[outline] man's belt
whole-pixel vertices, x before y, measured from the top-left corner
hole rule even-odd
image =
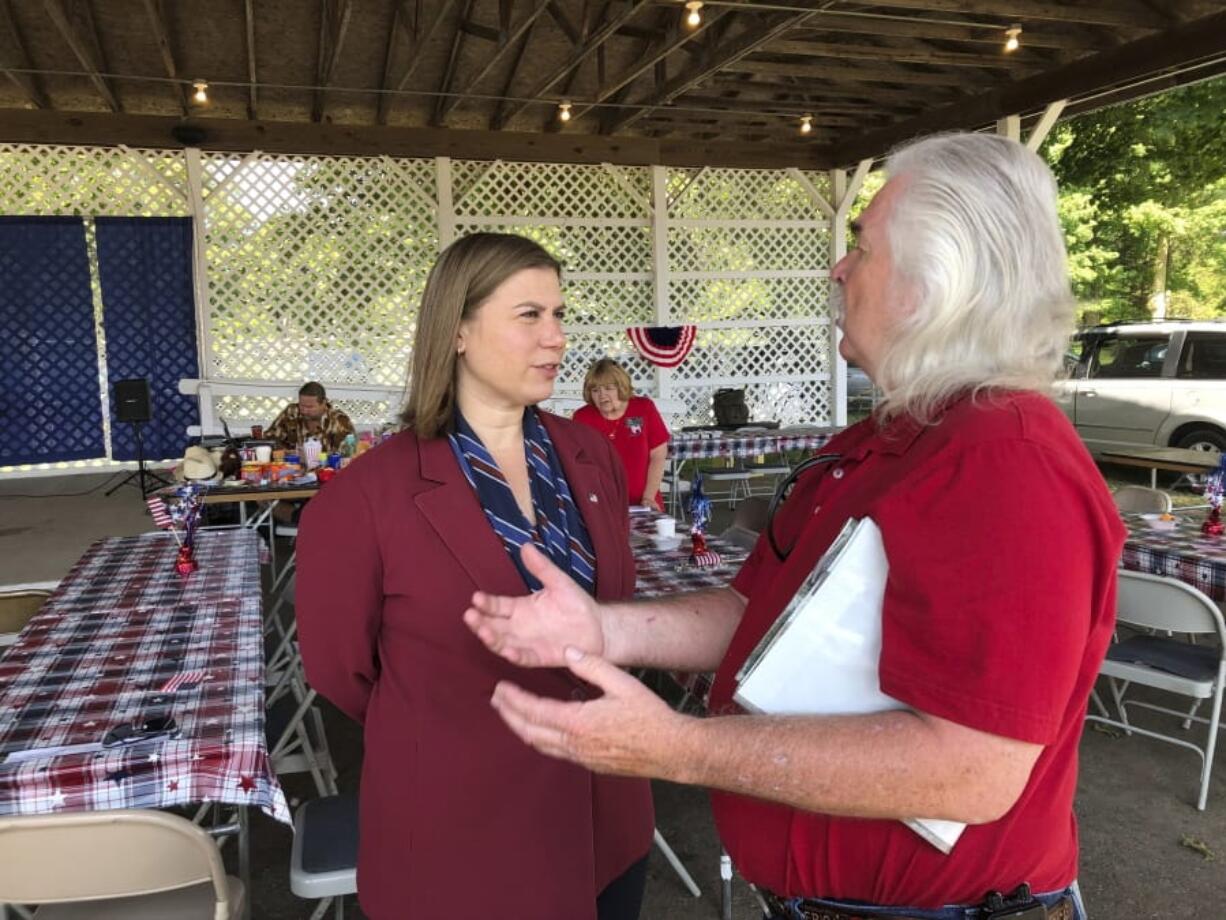
[[[921,920],[910,915],[899,913],[878,913],[866,914],[836,907],[813,900],[802,900],[797,907],[800,916],[806,920]],[[1066,894],[1053,904],[1046,907],[1045,920],[1073,920],[1074,915],[1073,899]],[[758,889],[773,917],[791,918],[791,909],[783,899],[763,889]],[[981,911],[982,916],[988,916],[988,911]]]

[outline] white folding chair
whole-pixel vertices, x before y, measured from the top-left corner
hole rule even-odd
[[[305,802],[295,816],[295,831],[291,854],[290,877],[291,892],[301,898],[321,901],[311,915],[311,920],[321,920],[330,905],[335,905],[335,918],[342,920],[344,913],[344,896],[357,893],[356,873],[358,850],[358,799],[355,794],[347,793],[323,797]]]
[[[0,904],[41,904],[35,915],[42,920],[199,920],[203,917],[232,920],[242,915],[245,893],[241,881],[226,875],[219,850],[207,833],[182,817],[150,809],[133,809],[0,817]]]
[[[1091,698],[1099,714],[1089,713],[1086,720],[1099,722],[1194,750],[1201,756],[1202,766],[1197,808],[1205,809],[1226,679],[1226,624],[1215,602],[1195,588],[1172,578],[1122,570],[1119,574],[1117,623],[1147,630],[1215,637],[1218,645],[1197,645],[1166,635],[1144,633],[1113,643],[1099,672],[1106,677],[1120,718],[1112,719],[1096,691]],[[1189,740],[1136,726],[1129,721],[1127,710],[1129,704],[1178,717],[1186,730],[1192,721],[1209,726],[1204,748]],[[1145,701],[1125,698],[1133,683],[1192,698],[1196,702],[1189,713]],[[1211,700],[1211,715],[1207,719],[1193,714],[1203,700]]]
[[[1115,490],[1112,494],[1118,509],[1122,512],[1131,513],[1170,513],[1172,506],[1172,502],[1169,494],[1161,490],[1137,485],[1125,485]]]

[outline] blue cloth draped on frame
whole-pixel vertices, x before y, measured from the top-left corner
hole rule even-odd
[[[589,535],[576,506],[553,445],[534,408],[526,408],[523,417],[524,442],[536,522],[528,522],[519,507],[507,480],[479,438],[457,410],[455,432],[449,435],[449,441],[461,469],[476,493],[490,523],[529,589],[535,591],[541,588],[540,582],[526,571],[520,558],[519,548],[530,540],[591,595],[595,590],[595,555]]]

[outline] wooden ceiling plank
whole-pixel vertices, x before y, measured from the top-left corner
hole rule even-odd
[[[669,34],[646,49],[643,54],[637,56],[633,65],[606,83],[599,86],[592,100],[595,103],[605,102],[621,89],[628,86],[649,70],[688,43],[698,38],[728,13],[727,9],[716,9],[708,16],[704,17],[699,26],[694,28],[682,26],[679,20]],[[592,106],[588,105],[576,110],[575,119],[591,110]]]
[[[245,35],[248,78],[247,118],[251,120],[258,120],[258,98],[257,57],[255,39],[255,29],[254,0],[244,0]]]
[[[488,124],[488,130],[493,131],[502,123],[502,117],[507,105],[506,99],[511,95],[512,86],[518,73],[526,51],[531,42],[532,35],[539,19],[532,22],[519,45],[506,77],[498,94],[499,100],[491,112]]]
[[[1014,21],[1040,20],[1057,22],[1160,30],[1170,26],[1166,18],[1136,4],[1125,2],[1089,2],[1081,0],[1066,5],[1045,0],[874,0],[874,6],[923,11],[954,13],[960,15],[985,15],[998,16]]]
[[[879,62],[907,63],[949,67],[974,67],[1018,72],[1028,69],[1024,61],[1014,56],[1005,57],[1000,46],[980,53],[943,51],[915,45],[905,46],[891,46],[787,40],[780,40],[763,47],[762,53],[776,55],[793,55]]]
[[[96,34],[92,45],[87,37],[82,35],[70,20],[61,0],[44,0],[44,7],[55,26],[87,73],[88,78],[111,111],[117,113],[121,111],[120,105],[108,80],[100,76],[103,69],[96,51]]]
[[[940,72],[915,71],[900,67],[863,65],[842,65],[818,62],[800,64],[753,60],[739,61],[726,65],[723,72],[773,76],[789,76],[817,80],[847,80],[865,83],[885,82],[890,83],[939,87],[963,87],[967,82],[964,75]]]
[[[575,48],[582,44],[582,39],[579,28],[575,26],[566,13],[555,0],[551,0],[547,5],[548,12],[555,23]]]
[[[789,14],[771,18],[747,32],[707,49],[696,64],[675,77],[645,100],[641,109],[620,114],[608,126],[607,133],[611,134],[630,125],[654,109],[671,101],[678,96],[701,83],[709,76],[739,61],[764,45],[780,37],[788,31],[820,16],[823,8],[798,14]]]
[[[434,16],[429,18],[425,31],[419,36],[415,36],[416,40],[409,48],[410,60],[404,72],[396,83],[394,92],[403,91],[419,66],[424,56],[421,52],[429,43],[442,22],[448,17],[457,0],[442,0]],[[382,93],[380,100],[380,108],[376,119],[380,125],[386,125],[394,93]],[[409,19],[402,12],[401,29],[408,30]]]
[[[917,109],[931,106],[931,96],[927,89],[906,90],[883,87],[866,84],[833,85],[828,82],[822,82],[810,87],[810,92],[815,98],[858,101],[867,105],[883,103]],[[779,81],[745,80],[734,74],[718,74],[713,76],[704,89],[718,90],[750,88],[765,91],[796,92],[797,86]]]
[[[917,136],[953,129],[972,129],[1008,115],[1028,113],[1060,99],[1074,99],[1083,94],[1100,92],[1110,85],[1118,85],[1194,61],[1206,60],[1226,54],[1226,12],[1219,12],[1038,75],[926,112],[920,116],[882,130],[861,134],[850,142],[833,148],[828,158],[839,165],[878,155],[901,142]]]
[[[500,37],[499,40],[500,46],[508,44],[511,40],[510,33],[514,0],[498,0],[499,32]]]
[[[1003,32],[1000,26],[978,27],[928,20],[921,17],[899,14],[897,19],[874,15],[861,15],[831,10],[809,31],[818,34],[838,33],[882,37],[941,39],[963,43],[982,43],[1000,49],[1003,39]],[[1085,50],[1086,45],[1084,38],[1067,30],[1040,26],[1027,26],[1025,33],[1026,46],[1071,51]],[[1107,43],[1100,41],[1097,47],[1106,47]]]
[[[33,70],[24,41],[13,16],[9,0],[0,0],[0,28],[11,36],[13,53],[13,59],[5,62],[12,69],[5,69],[4,73],[26,98],[28,102],[37,108],[46,109],[51,107],[37,75],[20,71]]]
[[[443,119],[456,107],[463,103],[465,94],[472,92],[484,79],[500,65],[506,57],[529,32],[534,26],[537,20],[546,10],[552,0],[538,0],[537,4],[512,32],[508,33],[508,40],[497,52],[489,57],[486,62],[468,82],[458,96],[444,97],[442,115]]]
[[[465,0],[465,5],[454,33],[448,57],[438,90],[441,95],[436,96],[430,124],[434,127],[442,127],[444,119],[444,104],[448,98],[446,94],[452,91],[458,66],[458,62],[466,34],[461,25],[471,17],[475,0]]]
[[[567,61],[533,86],[532,90],[527,93],[528,98],[539,98],[586,60],[636,14],[645,7],[651,5],[652,0],[628,0],[627,6],[618,15],[605,19],[602,26],[595,32],[580,46],[575,49]],[[527,102],[517,102],[506,107],[492,124],[496,128],[501,128],[512,118],[526,107]]]
[[[179,77],[164,16],[161,0],[143,0],[146,14],[155,37],[167,76],[174,80]],[[182,113],[186,116],[189,112],[186,88],[182,83],[175,83],[172,87]]]
[[[468,20],[461,22],[461,28],[464,32],[468,36],[484,40],[497,45],[501,43],[501,34],[498,29]]]
[[[321,23],[317,62],[317,75],[316,86],[313,96],[312,121],[321,121],[324,112],[326,87],[331,83],[342,52],[352,12],[351,0],[324,0],[321,9]]]

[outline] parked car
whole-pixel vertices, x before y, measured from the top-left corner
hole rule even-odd
[[[863,369],[854,364],[848,363],[846,369],[847,407],[849,412],[871,412],[874,406],[876,393],[874,385],[871,380]]]
[[[1148,445],[1226,451],[1226,323],[1165,321],[1098,326],[1076,334],[1066,359],[1069,375],[1058,387],[1057,400],[1090,450],[1095,453],[1124,446]]]

